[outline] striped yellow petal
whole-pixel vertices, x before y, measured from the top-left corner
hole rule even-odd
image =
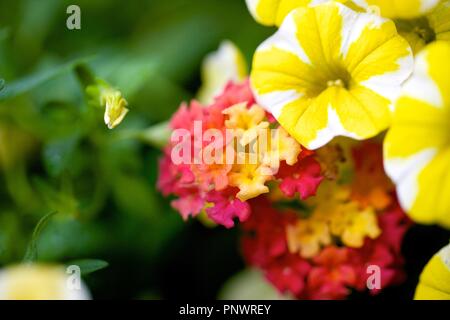
[[[295,9],[287,16],[277,33],[264,42],[255,53],[251,77],[251,85],[259,104],[274,115],[283,127],[299,142],[307,148],[315,149],[324,145],[336,136],[345,136],[360,140],[374,136],[388,127],[391,118],[390,109],[394,100],[397,96],[401,85],[411,73],[413,66],[413,58],[408,42],[398,35],[393,22],[373,14],[356,12],[334,1],[316,6]]]
[[[419,283],[416,289],[414,300],[450,300],[450,245],[448,245],[435,254],[425,267],[420,277]]]
[[[397,102],[392,126],[385,140],[385,167],[388,174],[396,184],[400,201],[403,207],[416,222],[427,224],[438,224],[450,228],[450,109],[450,42],[438,41],[428,46],[417,56],[413,76],[405,83],[400,97]]]
[[[304,7],[310,5],[316,5],[328,2],[333,1],[344,3],[351,3],[351,0],[246,0],[247,5],[250,12],[256,21],[263,25],[270,26],[280,26],[286,16],[294,9],[300,7]]]
[[[395,19],[393,18],[409,19],[418,17],[428,13],[436,7],[440,0],[353,0],[353,2],[359,6],[366,8],[369,7],[377,8],[382,16],[388,18]]]

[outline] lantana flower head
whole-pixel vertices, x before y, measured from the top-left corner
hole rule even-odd
[[[288,293],[302,299],[345,299],[352,290],[367,291],[368,267],[375,265],[381,269],[381,288],[397,284],[405,278],[402,269],[401,245],[404,235],[411,223],[399,206],[393,192],[393,186],[385,184],[379,177],[383,172],[380,143],[373,141],[351,145],[351,159],[346,160],[347,166],[351,167],[353,178],[325,181],[319,186],[317,195],[299,202],[296,209],[282,205],[283,201],[258,197],[249,202],[254,212],[244,224],[243,253],[249,264],[261,268],[265,273],[267,279],[282,293]],[[379,188],[384,188],[390,201],[378,206],[374,206],[362,196],[363,191],[368,194]],[[357,197],[352,189],[358,187],[352,181],[363,171],[369,186],[359,192]],[[369,149],[374,157],[361,157],[361,153],[366,153]],[[378,293],[380,288],[373,288],[372,294]]]
[[[314,157],[314,153],[301,147],[285,130],[271,120],[265,110],[256,104],[247,81],[240,84],[231,83],[225,87],[224,92],[215,98],[214,102],[206,106],[194,101],[189,105],[183,104],[170,121],[170,127],[174,130],[173,139],[166,149],[165,154],[160,163],[160,175],[157,187],[166,195],[174,195],[178,197],[172,201],[172,206],[179,211],[184,219],[204,212],[211,220],[228,228],[234,227],[234,220],[246,221],[252,212],[248,201],[270,192],[270,187],[277,189],[286,196],[304,199],[313,195],[323,178],[321,168]]]
[[[315,6],[296,8],[286,17],[278,31],[261,45],[255,53],[251,75],[251,84],[258,103],[273,115],[279,122],[299,143],[309,149],[316,149],[324,145],[336,136],[345,136],[360,140],[372,137],[386,129],[390,123],[393,103],[397,96],[401,85],[411,74],[413,63],[412,52],[406,40],[399,36],[394,23],[374,14],[356,12],[341,4],[334,2],[329,2]]]

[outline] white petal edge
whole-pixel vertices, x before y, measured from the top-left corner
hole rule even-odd
[[[398,70],[379,75],[373,76],[359,84],[369,89],[383,97],[387,98],[391,103],[389,109],[394,112],[394,105],[402,90],[401,86],[411,75],[413,71],[414,61],[411,49],[408,48],[409,52],[408,56],[400,58],[397,62],[399,66]]]
[[[304,63],[311,65],[311,62],[309,58],[306,53],[297,40],[297,27],[293,15],[294,9],[285,19],[277,32],[265,41],[258,47],[257,52],[274,49],[274,47],[279,49],[293,54],[296,56]]]
[[[296,91],[297,90],[291,89],[293,90],[279,91],[275,91],[265,94],[260,95],[256,95],[257,97],[258,104],[260,104],[263,108],[269,112],[277,119],[280,117],[283,108],[288,104],[302,97],[304,95]],[[257,90],[253,90],[254,92]]]
[[[449,270],[450,272],[450,244],[442,248],[438,253],[438,255]]]
[[[248,9],[250,13],[254,18],[257,21],[259,21],[259,18],[257,16],[257,7],[259,3],[260,0],[246,0],[246,2]]]
[[[438,87],[433,79],[429,75],[429,67],[426,52],[421,52],[416,58],[414,72],[413,76],[405,82],[401,94],[401,96],[407,97],[421,101],[425,102],[437,108],[442,108],[444,104],[442,95]]]
[[[420,0],[420,13],[424,14],[427,13],[437,6],[440,0]],[[368,9],[370,6],[365,0],[352,0],[353,3],[362,8]]]
[[[357,140],[361,140],[361,137],[360,137],[354,133],[348,131],[344,128],[337,112],[333,109],[330,104],[328,107],[328,119],[326,127],[318,131],[315,139],[304,146],[311,150],[315,150],[325,145],[335,137],[340,136],[348,137]]]
[[[396,185],[397,192],[401,206],[406,211],[410,211],[417,197],[419,191],[418,178],[423,169],[430,163],[437,153],[436,148],[428,148],[408,157],[402,158],[389,158],[385,156],[384,165],[387,175],[393,180]]]
[[[348,51],[352,44],[359,40],[361,37],[363,31],[368,25],[372,29],[376,29],[381,27],[385,23],[390,21],[374,14],[364,13],[358,13],[352,10],[341,4],[337,3],[340,9],[340,13],[343,18],[343,24],[341,33],[342,39],[341,48],[340,52],[344,58],[348,56]]]
[[[89,291],[83,281],[80,282],[80,289],[71,289],[68,285],[69,278],[66,274],[62,279],[61,284],[60,282],[61,288],[61,292],[62,296],[58,300],[88,300],[92,299],[91,295]],[[5,300],[9,296],[8,291],[10,290],[8,287],[9,283],[8,279],[10,275],[8,270],[0,270],[0,300]]]
[[[422,13],[426,13],[430,11],[436,7],[439,4],[440,0],[421,0],[421,11]]]

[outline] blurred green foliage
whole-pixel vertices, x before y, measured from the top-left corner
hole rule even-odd
[[[200,85],[200,65],[205,54],[216,49],[222,39],[230,39],[240,47],[249,61],[255,48],[272,30],[258,26],[249,15],[243,0],[188,0],[154,1],[86,0],[76,1],[54,0],[0,0],[0,80],[0,128],[0,262],[2,266],[21,262],[37,224],[47,213],[56,212],[42,229],[36,242],[37,260],[66,263],[75,259],[101,259],[110,263],[108,268],[86,278],[95,297],[158,298],[176,296],[177,284],[172,280],[182,278],[166,274],[186,267],[193,279],[201,279],[204,271],[213,280],[200,286],[199,296],[212,297],[225,278],[241,267],[236,240],[236,232],[225,233],[221,230],[202,231],[213,241],[197,246],[205,238],[193,236],[199,227],[194,221],[186,225],[156,190],[157,166],[160,150],[151,146],[156,129],[149,128],[169,118],[182,101],[193,98]],[[102,111],[91,107],[86,102],[83,86],[73,69],[82,64],[121,91],[129,102],[130,112],[118,128],[109,131],[104,124]],[[67,30],[66,25],[66,9],[72,3],[81,7],[81,30]],[[191,249],[201,260],[202,265],[218,269],[206,271],[187,261]],[[98,268],[95,261],[89,268]]]

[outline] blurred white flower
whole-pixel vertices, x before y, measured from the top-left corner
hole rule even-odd
[[[242,54],[235,44],[227,40],[222,42],[218,50],[208,55],[204,60],[202,66],[202,86],[198,94],[198,99],[201,103],[208,104],[212,102],[215,96],[221,93],[229,81],[242,81],[247,75],[247,66],[245,60]]]
[[[88,290],[81,280],[80,275],[76,273],[67,273],[63,266],[56,265],[34,264],[24,264],[8,267],[0,270],[0,300],[87,300],[91,298]]]

